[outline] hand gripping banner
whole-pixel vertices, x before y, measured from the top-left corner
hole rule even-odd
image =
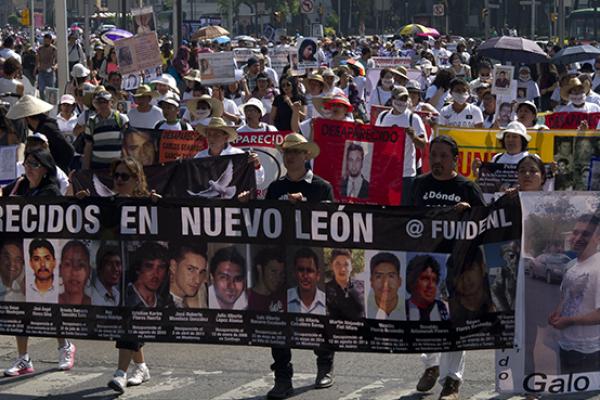
[[[324,348],[346,351],[405,353],[511,347],[513,343],[514,291],[509,284],[513,264],[518,257],[521,214],[513,197],[488,208],[476,208],[463,212],[453,209],[427,209],[325,204],[291,204],[287,202],[254,201],[246,203],[192,199],[161,199],[157,201],[115,197],[78,200],[71,198],[47,199],[0,198],[0,334],[114,340],[118,338],[148,341]],[[512,249],[512,258],[503,257],[507,248]]]

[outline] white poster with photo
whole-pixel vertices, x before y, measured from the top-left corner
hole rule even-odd
[[[492,93],[497,96],[508,97],[512,99],[517,99],[517,81],[512,79],[514,72],[514,66],[496,65],[493,70],[492,83]]]
[[[319,65],[317,57],[318,44],[318,39],[314,37],[309,38],[304,38],[297,44],[298,66],[298,70],[305,70],[308,68],[318,68]]]
[[[235,65],[232,52],[222,52],[218,53],[202,53],[198,55],[202,83],[207,85],[218,84],[226,84],[235,82]]]
[[[162,65],[162,61],[157,36],[155,32],[149,32],[129,38],[119,40],[115,42],[115,48],[120,71],[123,75],[133,73],[137,73],[150,68],[155,68]]]
[[[516,99],[514,97],[506,96],[502,96],[496,95],[496,110],[494,116],[494,122],[498,124],[499,128],[505,128],[510,122],[514,120],[514,116],[513,103]]]
[[[134,26],[134,34],[141,34],[156,31],[156,25],[154,12],[152,6],[147,6],[145,7],[132,9],[131,12],[132,17]]]
[[[505,393],[526,393],[562,395],[597,390],[600,385],[600,319],[597,315],[600,307],[600,239],[599,220],[600,192],[522,192],[520,196],[523,219],[521,257],[518,274],[515,326],[515,348],[496,352],[496,390]]]
[[[412,60],[411,57],[372,57],[373,63],[374,61],[375,68],[379,69],[388,68],[395,68],[399,66],[403,66],[408,69],[411,65]]]

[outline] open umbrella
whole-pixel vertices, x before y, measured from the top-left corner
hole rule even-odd
[[[590,45],[580,45],[578,46],[574,46],[563,48],[550,60],[554,63],[559,64],[569,64],[581,61],[591,60],[600,55],[600,49]]]
[[[349,64],[354,66],[358,69],[359,73],[360,76],[364,76],[366,75],[366,71],[362,63],[359,61],[355,59],[351,58],[348,59],[339,63],[342,64]]]
[[[211,25],[207,26],[201,28],[192,35],[192,40],[205,39],[213,39],[222,36],[226,36],[230,34],[228,31],[220,26],[215,26]]]
[[[440,33],[436,29],[427,27],[423,25],[417,24],[409,24],[400,29],[399,34],[405,36],[416,36],[414,35],[422,36],[426,36],[439,37]]]
[[[221,37],[214,38],[212,41],[219,44],[225,44],[231,42],[231,39],[227,36],[219,36]]]
[[[547,54],[534,41],[519,37],[502,36],[489,39],[484,42],[478,47],[477,51],[479,55],[502,61],[509,61],[515,63],[531,64],[548,62],[549,58]]]
[[[132,37],[133,35],[132,33],[125,30],[120,29],[116,28],[117,29],[112,29],[106,32],[101,35],[101,40],[105,43],[109,45],[114,46],[114,42],[115,42],[121,39]]]
[[[242,35],[240,36],[236,36],[233,40],[242,41],[256,43],[256,39],[255,39],[252,37],[246,35]]]

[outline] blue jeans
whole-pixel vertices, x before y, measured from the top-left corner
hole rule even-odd
[[[42,72],[38,72],[38,86],[40,97],[44,100],[46,100],[45,95],[45,87],[56,87],[56,77],[54,71],[50,72],[44,71],[40,71]]]

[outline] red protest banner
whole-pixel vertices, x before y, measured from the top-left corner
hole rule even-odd
[[[567,112],[555,112],[545,116],[546,125],[551,129],[578,129],[581,121],[585,120],[588,124],[588,129],[595,129],[600,119],[600,113]]]
[[[379,116],[382,112],[390,110],[390,112],[392,108],[387,106],[377,105],[373,105],[371,106],[370,115],[370,121],[371,125],[375,125],[377,120]]]
[[[160,136],[159,149],[159,162],[163,163],[180,159],[192,158],[199,152],[207,148],[206,138],[196,131],[170,131],[164,130]]]
[[[403,128],[393,127],[377,127],[370,125],[351,122],[322,119],[316,119],[313,126],[314,140],[320,146],[321,152],[314,162],[314,172],[332,184],[337,201],[356,203],[366,203],[386,205],[399,205],[401,201],[404,160],[405,133]]]
[[[286,170],[283,164],[283,158],[281,152],[278,151],[277,146],[282,144],[285,137],[290,132],[283,131],[279,132],[250,132],[238,133],[238,138],[232,145],[243,149],[246,151],[257,153],[265,172],[265,181],[261,184],[257,186],[257,199],[265,199],[267,189],[270,183],[282,177],[286,174]]]

